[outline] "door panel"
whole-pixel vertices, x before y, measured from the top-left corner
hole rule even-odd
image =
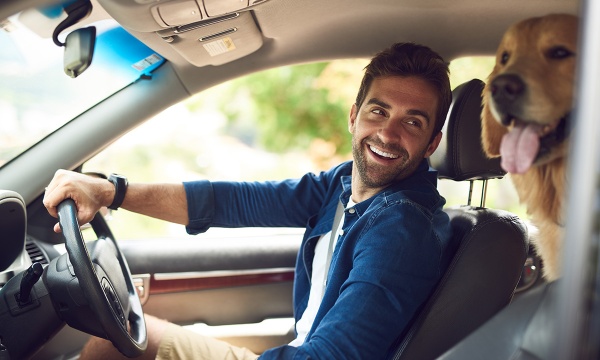
[[[181,325],[188,325],[190,330],[225,340],[234,344],[247,347],[259,353],[268,348],[290,342],[293,336],[292,292],[295,262],[301,238],[300,234],[272,235],[263,237],[235,238],[222,239],[194,237],[183,240],[164,239],[160,240],[130,240],[118,242],[127,260],[134,278],[138,278],[143,287],[144,308],[145,312]]]

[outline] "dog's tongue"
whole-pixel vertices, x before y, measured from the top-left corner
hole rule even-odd
[[[510,132],[503,136],[500,148],[501,160],[501,165],[504,170],[510,173],[524,173],[530,168],[539,150],[540,144],[539,134],[541,129],[540,125],[524,124],[516,124]]]

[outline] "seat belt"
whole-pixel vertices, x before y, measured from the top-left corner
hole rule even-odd
[[[329,243],[327,257],[325,265],[324,274],[322,297],[323,298],[326,288],[329,270],[332,258],[333,251],[335,240],[338,235],[338,230],[342,217],[344,213],[344,208],[341,202],[338,199],[338,204],[335,215]]]

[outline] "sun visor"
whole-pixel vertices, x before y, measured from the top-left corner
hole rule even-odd
[[[245,56],[259,49],[263,43],[263,38],[250,11],[239,13],[234,13],[197,22],[179,26],[157,32],[160,36],[188,61],[195,66],[220,65]]]
[[[220,65],[236,60],[252,53],[262,47],[264,40],[253,14],[255,10],[267,5],[268,0],[114,0],[97,0],[105,11],[125,28],[134,32],[147,33],[156,33],[185,59],[195,66]]]

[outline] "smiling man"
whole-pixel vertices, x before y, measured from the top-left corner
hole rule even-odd
[[[348,123],[352,139],[354,161],[341,164],[328,171],[283,181],[245,183],[197,181],[180,184],[135,184],[116,186],[109,182],[71,172],[59,171],[49,185],[43,201],[51,215],[56,216],[56,206],[65,198],[73,198],[77,204],[80,223],[88,222],[101,206],[122,207],[132,211],[185,225],[190,235],[205,231],[210,227],[292,226],[307,227],[297,259],[294,286],[294,307],[297,337],[290,343],[268,350],[259,356],[264,359],[385,359],[397,337],[401,337],[416,312],[427,298],[444,272],[451,257],[449,219],[442,210],[445,201],[436,190],[436,172],[429,168],[426,158],[434,152],[440,142],[442,129],[451,100],[447,65],[440,56],[426,47],[409,43],[399,43],[376,55],[366,68],[356,101],[351,109]],[[147,316],[149,343],[143,358],[174,359],[256,359],[259,355],[214,339],[204,337],[162,320]],[[108,341],[93,338],[83,351],[81,358],[115,358],[117,352]]]
[[[432,154],[439,144],[442,133],[438,130],[435,134],[436,126],[435,120],[438,101],[435,87],[422,78],[391,75],[374,79],[367,94],[366,104],[360,105],[361,98],[352,106],[349,124],[349,129],[352,134],[352,145],[354,162],[352,180],[352,197],[357,203],[376,194],[392,183],[403,179],[411,175],[425,158]]]

